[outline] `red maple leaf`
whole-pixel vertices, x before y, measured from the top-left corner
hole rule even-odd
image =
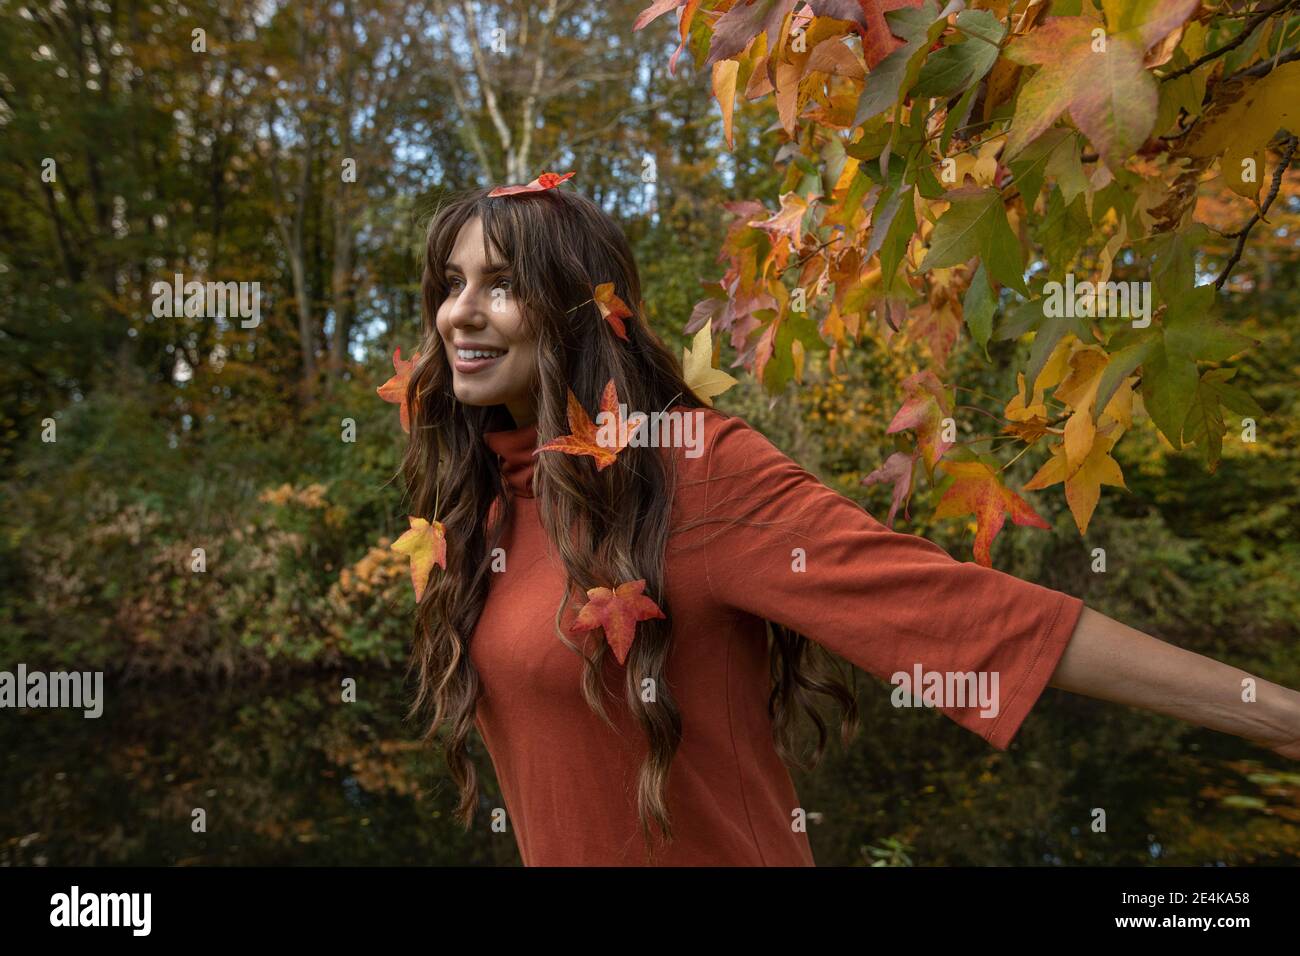
[[[593,294],[593,299],[605,320],[609,323],[617,335],[625,341],[630,341],[626,333],[626,327],[622,319],[632,317],[632,312],[623,301],[614,293],[614,282],[605,282],[594,287]]]
[[[624,665],[635,637],[637,622],[666,616],[654,601],[643,594],[646,582],[643,578],[619,585],[615,588],[598,587],[587,590],[588,600],[568,629],[571,635],[601,627],[606,639],[620,665]]]
[[[861,486],[870,486],[876,484],[892,484],[893,489],[892,501],[886,524],[891,530],[898,508],[905,503],[910,496],[916,455],[902,452],[895,452],[889,456],[882,465],[860,480]]]
[[[977,529],[974,551],[977,563],[991,568],[991,545],[1003,526],[1006,514],[1010,514],[1014,524],[1049,529],[1050,525],[1035,512],[1030,505],[1003,484],[993,469],[979,461],[962,462],[945,462],[943,466],[945,472],[957,479],[947,490],[934,511],[934,517],[952,517],[972,514],[976,517]]]
[[[675,66],[686,45],[692,20],[700,5],[702,0],[656,0],[653,4],[640,13],[633,27],[634,31],[641,29],[665,13],[684,7],[678,25],[681,41],[671,57],[669,63],[670,75],[675,76]]]
[[[376,390],[385,402],[400,404],[399,418],[403,431],[410,434],[409,419],[410,413],[406,396],[408,389],[409,380],[412,369],[420,360],[420,354],[417,350],[410,360],[401,360],[400,355],[401,350],[399,346],[394,352],[393,359],[395,374]]]
[[[575,172],[571,171],[563,175],[551,172],[544,172],[531,182],[526,185],[520,185],[500,186],[493,189],[488,193],[489,197],[505,196],[531,192],[538,192],[557,187],[561,183],[574,176]]]
[[[906,399],[888,426],[886,434],[894,434],[900,431],[911,430],[916,433],[918,447],[921,451],[928,466],[932,468],[951,446],[953,442],[942,440],[942,428],[944,420],[950,414],[946,389],[931,370],[925,369],[908,377],[902,384]]]
[[[619,403],[614,382],[611,378],[603,390],[600,410],[610,416],[607,420],[614,429],[615,439],[613,443],[601,444],[598,440],[598,430],[572,391],[568,390],[568,405],[567,410],[570,434],[549,441],[534,451],[535,455],[543,451],[558,451],[573,455],[588,455],[596,459],[598,472],[613,463],[625,446],[623,423],[619,414]]]

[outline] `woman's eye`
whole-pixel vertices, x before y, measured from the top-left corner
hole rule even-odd
[[[452,277],[447,280],[449,291],[455,290],[460,286],[461,281],[460,277]],[[508,289],[511,287],[511,280],[507,277],[501,277],[495,285],[501,287]]]

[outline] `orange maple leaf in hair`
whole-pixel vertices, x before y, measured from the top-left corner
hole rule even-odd
[[[573,392],[569,389],[567,409],[570,434],[551,440],[535,450],[534,455],[544,451],[558,451],[573,455],[588,455],[596,459],[598,472],[614,463],[626,444],[619,412],[619,403],[614,382],[611,378],[603,391],[600,410],[608,415],[607,421],[614,429],[614,443],[602,444],[598,441],[598,430]]]
[[[499,186],[488,192],[489,197],[505,196],[533,192],[538,192],[553,188],[574,176],[576,172],[572,171],[562,175],[552,172],[545,172],[541,174],[534,180],[526,185]]]
[[[571,636],[600,627],[604,632],[605,638],[620,665],[625,664],[636,634],[636,622],[667,617],[654,601],[643,594],[646,582],[643,578],[619,585],[615,588],[598,587],[587,590],[588,600],[568,629]]]
[[[610,324],[616,334],[625,341],[630,341],[626,333],[626,327],[622,319],[632,317],[632,312],[624,302],[614,293],[614,282],[605,282],[594,287],[593,294],[593,299],[605,320]]]
[[[376,389],[383,401],[400,405],[399,418],[403,431],[409,434],[410,413],[406,396],[411,372],[420,359],[420,352],[415,352],[410,360],[401,360],[400,355],[401,350],[399,346],[394,352],[393,359],[395,374]]]

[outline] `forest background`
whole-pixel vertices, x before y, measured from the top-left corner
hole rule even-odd
[[[848,196],[845,157],[793,149],[789,96],[735,94],[737,75],[706,60],[725,3],[692,3],[697,22],[678,58],[677,5],[634,30],[645,1],[180,3],[0,0],[0,603],[0,668],[106,670],[119,698],[102,724],[29,711],[3,718],[0,859],[6,862],[517,862],[512,838],[455,827],[451,787],[402,717],[413,597],[406,559],[388,547],[408,523],[395,475],[406,436],[375,389],[418,344],[423,223],[447,191],[575,170],[571,184],[619,219],[636,250],[650,323],[679,352],[710,313],[721,366],[740,380],[715,403],[755,424],[786,452],[881,519],[892,510],[894,481],[863,483],[894,454],[911,459],[912,498],[893,523],[971,561],[978,517],[936,507],[953,482],[913,457],[926,436],[890,427],[939,351],[961,443],[992,456],[1017,376],[1035,361],[1035,331],[1019,322],[1008,284],[961,265],[934,284],[916,256],[859,303],[860,319],[780,338],[782,319],[750,328],[710,306],[737,259],[737,220],[775,217],[770,254],[809,175]],[[1061,486],[1025,489],[1046,458],[1042,443],[998,473],[1048,527],[1007,527],[991,543],[992,566],[1080,596],[1091,606],[1163,638],[1300,687],[1297,402],[1300,196],[1285,128],[1262,147],[1259,192],[1248,197],[1206,165],[1165,183],[1194,283],[1210,285],[1233,257],[1237,232],[1271,199],[1214,297],[1219,321],[1256,343],[1225,362],[1262,413],[1248,442],[1233,409],[1217,456],[1202,441],[1177,450],[1141,412],[1113,454],[1125,485],[1106,485],[1083,534]],[[1274,757],[1219,735],[1049,691],[1009,753],[998,753],[933,713],[893,710],[883,685],[860,681],[866,733],[797,785],[821,821],[811,833],[819,863],[1294,862],[1300,858],[1300,775]],[[1200,29],[1199,51],[1233,48],[1188,71],[1183,100],[1209,103],[1221,77],[1294,62],[1297,4],[1190,4],[1159,73],[1193,66],[1188,30]],[[1037,205],[1006,201],[1031,274],[1044,241],[1091,275],[1108,248],[1090,245],[1061,162]],[[173,277],[260,283],[261,321],[155,314],[151,285]],[[1028,35],[1051,15],[1105,18],[1108,4],[971,4]],[[1013,171],[979,136],[957,140],[966,189],[1001,188]],[[934,53],[974,43],[951,16],[909,50]],[[953,113],[967,91],[923,70],[922,55],[901,82],[928,84]],[[1152,266],[1139,248],[1109,253],[1116,278],[1149,279]],[[223,805],[222,824],[201,838],[190,831],[188,809],[203,799]],[[973,91],[1018,61],[1006,55],[978,75],[962,55],[951,57]],[[798,209],[794,262],[821,245]],[[744,91],[762,55],[750,45],[734,53]],[[338,706],[339,676],[359,676],[361,702]],[[875,187],[898,189],[896,164],[882,163]],[[852,160],[864,170],[879,160],[882,141]],[[1092,830],[1093,808],[1110,807],[1107,833]],[[736,217],[736,202],[761,202],[764,214]],[[863,144],[880,130],[880,112],[864,122]],[[917,242],[935,241],[923,215]]]

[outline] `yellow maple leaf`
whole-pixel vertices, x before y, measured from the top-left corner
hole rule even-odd
[[[445,529],[441,522],[435,521],[431,523],[423,518],[408,516],[410,528],[391,545],[392,549],[409,557],[411,562],[411,575],[417,604],[421,599],[432,568],[436,564],[446,570],[446,548]]]
[[[1099,432],[1083,460],[1075,468],[1068,464],[1064,441],[1051,448],[1052,456],[1024,486],[1024,491],[1037,490],[1064,481],[1067,502],[1080,533],[1085,533],[1099,500],[1101,484],[1126,487],[1119,464],[1111,457],[1110,452],[1118,436],[1117,430]]]
[[[712,365],[713,353],[710,318],[695,335],[691,347],[684,348],[683,365],[683,373],[686,382],[697,397],[709,406],[713,405],[713,397],[726,391],[737,383],[737,379]]]
[[[1187,152],[1194,157],[1211,157],[1223,152],[1220,168],[1226,185],[1238,194],[1255,201],[1264,175],[1264,148],[1279,128],[1293,128],[1300,116],[1300,98],[1295,95],[1300,83],[1300,60],[1281,65],[1252,84],[1246,76],[1216,92],[1215,100],[1188,141]]]

